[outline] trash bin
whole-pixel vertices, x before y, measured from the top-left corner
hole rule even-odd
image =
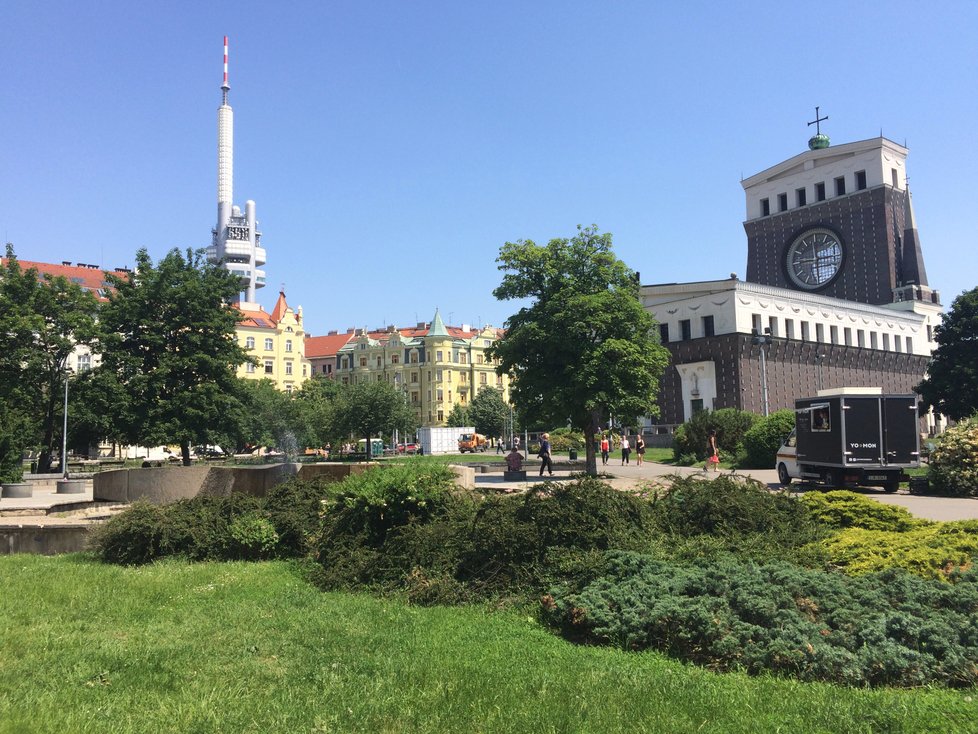
[[[569,460],[574,461],[578,460],[577,459],[577,450],[575,449],[569,449]]]

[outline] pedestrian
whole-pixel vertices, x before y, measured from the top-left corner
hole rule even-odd
[[[550,476],[553,476],[553,466],[551,456],[551,447],[548,433],[543,433],[540,441],[539,452],[539,457],[541,461],[540,476],[543,476],[544,468],[548,469]]]
[[[641,434],[638,434],[635,440],[636,451],[637,459],[637,465],[641,466],[643,465],[645,450],[645,444],[644,439]]]
[[[629,464],[629,458],[631,449],[629,441],[626,434],[621,435],[621,449],[622,465]]]
[[[719,455],[716,438],[716,430],[710,430],[708,436],[706,462],[703,469],[707,472],[711,466],[716,471],[718,471]]]
[[[606,435],[602,434],[600,445],[600,449],[602,458],[602,464],[607,465],[609,457],[610,447],[610,443],[609,439]]]
[[[496,440],[496,454],[500,454],[504,453],[504,440],[502,436],[499,436]]]

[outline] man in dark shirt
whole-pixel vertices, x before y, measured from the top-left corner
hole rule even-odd
[[[544,433],[541,438],[540,445],[539,454],[541,461],[540,476],[543,476],[545,467],[549,471],[549,475],[553,477],[553,466],[551,458],[551,447],[548,433]]]

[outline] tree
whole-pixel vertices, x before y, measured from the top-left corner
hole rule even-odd
[[[336,403],[341,386],[337,382],[322,375],[317,375],[307,380],[293,395],[294,409],[297,431],[303,438],[305,447],[321,447],[330,442],[335,435]]]
[[[117,417],[124,436],[132,443],[157,444],[179,442],[184,465],[190,464],[190,446],[210,443],[240,406],[236,394],[236,368],[250,359],[235,338],[235,326],[240,316],[232,304],[237,298],[240,286],[238,278],[222,267],[205,263],[202,251],[187,250],[185,257],[175,248],[155,265],[144,248],[136,253],[136,268],[129,278],[107,275],[114,288],[102,310],[102,368],[110,373],[130,396],[130,410]]]
[[[392,433],[395,429],[408,434],[414,433],[418,426],[417,417],[406,401],[403,393],[391,384],[384,381],[364,381],[351,386],[343,387],[337,395],[335,406],[334,423],[338,435],[352,435],[365,439],[369,458],[370,437],[383,432]]]
[[[469,409],[469,416],[476,431],[485,435],[496,437],[503,436],[510,417],[510,407],[505,401],[501,390],[493,387],[483,387],[472,400]]]
[[[499,361],[498,374],[512,374],[511,397],[525,422],[577,428],[585,433],[588,474],[597,475],[593,437],[612,415],[629,418],[657,412],[656,400],[660,378],[669,361],[669,354],[653,334],[654,320],[639,302],[637,275],[613,254],[610,233],[599,234],[596,227],[579,228],[575,238],[552,239],[545,247],[528,240],[504,243],[497,261],[505,276],[494,294],[499,300],[530,299],[530,303],[508,319],[505,334],[488,352]]]
[[[460,403],[456,403],[447,416],[445,421],[447,426],[456,427],[465,427],[470,425],[470,418],[469,409]]]
[[[927,376],[915,389],[925,405],[954,420],[962,420],[978,412],[978,287],[957,296],[935,331],[934,339],[939,345],[931,356]]]
[[[8,452],[22,452],[25,447],[32,445],[40,447],[37,470],[43,473],[51,469],[53,449],[57,444],[63,421],[63,393],[67,372],[67,359],[77,345],[91,343],[94,337],[98,303],[94,295],[63,277],[40,277],[36,269],[22,270],[11,245],[6,248],[7,264],[0,266],[0,399],[3,423],[9,427],[16,425],[16,431],[4,444]]]

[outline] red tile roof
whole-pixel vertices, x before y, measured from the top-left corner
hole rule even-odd
[[[305,357],[308,359],[330,357],[335,356],[338,350],[348,342],[353,337],[353,333],[342,333],[322,336],[307,337],[304,343]]]
[[[116,275],[124,277],[128,276],[128,271],[123,269],[107,271],[95,266],[57,264],[45,263],[22,260],[18,258],[18,263],[23,271],[34,269],[41,275],[46,275],[53,278],[62,277],[93,293],[100,300],[106,300],[104,293],[112,289],[106,282],[106,273],[111,272]],[[0,258],[0,262],[6,267],[7,258]]]

